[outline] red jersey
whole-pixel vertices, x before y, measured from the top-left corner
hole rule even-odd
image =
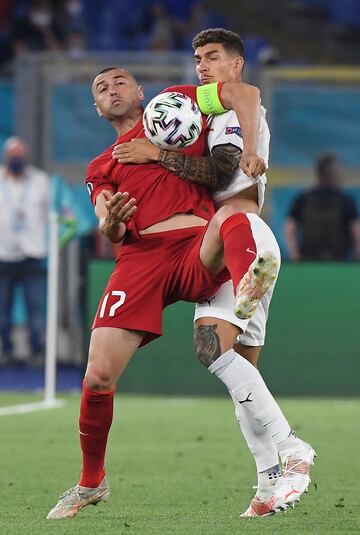
[[[90,163],[87,170],[86,183],[94,205],[97,195],[104,189],[115,191],[128,192],[130,196],[136,199],[138,209],[132,219],[127,225],[129,232],[136,235],[143,229],[167,219],[176,214],[183,213],[194,214],[209,221],[215,212],[213,201],[209,190],[203,186],[187,182],[158,164],[118,164],[112,157],[112,152],[115,145],[145,137],[141,118],[138,123],[127,133],[117,138],[116,142]],[[202,156],[205,150],[206,121],[204,117],[203,124],[203,129],[197,141],[192,145],[180,151],[184,153],[195,156]],[[196,86],[175,86],[165,90],[177,91],[186,94],[196,101]]]

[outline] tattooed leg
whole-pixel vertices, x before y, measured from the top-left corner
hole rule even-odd
[[[201,326],[195,329],[195,346],[198,358],[202,364],[208,367],[221,355],[221,350],[219,338],[218,334],[216,332],[217,324],[211,325]]]
[[[195,326],[195,345],[197,356],[201,363],[208,367],[225,352],[233,347],[236,339],[240,332],[239,328],[221,319],[209,318],[202,318],[197,320]]]

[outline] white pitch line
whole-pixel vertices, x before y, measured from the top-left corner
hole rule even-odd
[[[22,404],[0,408],[0,416],[15,414],[24,414],[33,412],[41,410],[45,410],[64,407],[62,406],[66,405],[64,400],[54,400],[50,402],[46,401],[33,402],[35,403]]]

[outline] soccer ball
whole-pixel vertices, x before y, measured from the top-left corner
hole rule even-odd
[[[196,102],[186,95],[178,92],[166,92],[158,95],[151,100],[146,107],[143,116],[143,126],[146,137],[154,144],[164,149],[177,149],[186,147],[192,145],[198,138],[202,130],[202,115]]]

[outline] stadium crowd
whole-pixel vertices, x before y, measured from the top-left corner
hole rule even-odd
[[[14,2],[5,0],[1,3],[0,14],[0,37],[1,49],[0,64],[5,65],[24,51],[52,51],[63,52],[73,57],[80,57],[84,51],[133,50],[155,50],[159,51],[180,50],[191,46],[191,36],[202,28],[212,26],[229,26],[225,17],[219,13],[206,8],[203,2],[196,0],[188,0],[178,3],[161,0],[154,2],[146,2],[142,0],[124,0],[120,1],[108,0],[67,0],[61,3],[50,0],[18,0]]]
[[[292,37],[296,36],[298,43],[301,36],[305,39],[303,43],[304,53],[312,38],[308,35],[307,28],[316,28],[317,48],[322,50],[321,54],[325,60],[330,49],[332,53],[344,47],[347,52],[349,47],[353,53],[347,55],[347,63],[356,62],[356,52],[359,48],[360,4],[357,0],[302,0],[283,2],[276,0],[271,3],[261,0],[255,2],[243,1],[232,19],[232,9],[225,4],[220,11],[214,2],[203,0],[184,0],[180,2],[133,0],[69,0],[60,3],[53,0],[2,0],[0,7],[0,72],[11,72],[12,61],[24,51],[50,51],[64,53],[73,58],[81,58],[85,51],[134,50],[177,51],[191,49],[191,37],[205,27],[218,27],[231,28],[235,23],[243,34],[247,53],[247,64],[265,64],[277,62],[281,59],[288,61],[294,52],[293,60],[297,61],[296,51],[290,47]],[[315,61],[320,58],[314,53],[311,58]],[[263,14],[260,19],[255,11]]]

